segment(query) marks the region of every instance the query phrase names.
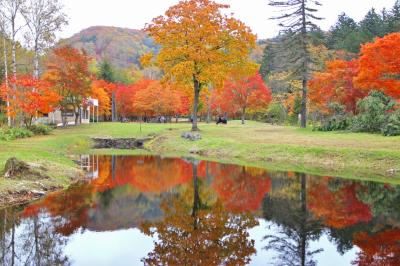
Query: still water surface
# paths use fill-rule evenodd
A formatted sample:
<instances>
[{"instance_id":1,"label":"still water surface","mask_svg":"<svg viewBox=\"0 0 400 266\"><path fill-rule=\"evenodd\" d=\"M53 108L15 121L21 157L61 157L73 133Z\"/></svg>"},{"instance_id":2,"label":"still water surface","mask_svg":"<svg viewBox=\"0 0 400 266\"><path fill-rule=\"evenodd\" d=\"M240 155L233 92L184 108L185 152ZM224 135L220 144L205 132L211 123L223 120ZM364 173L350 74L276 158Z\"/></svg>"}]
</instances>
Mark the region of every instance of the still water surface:
<instances>
[{"instance_id":1,"label":"still water surface","mask_svg":"<svg viewBox=\"0 0 400 266\"><path fill-rule=\"evenodd\" d=\"M71 186L67 191L54 193L39 201L26 206L0 210L0 265L222 265L400 265L400 186L368 182L361 182L330 177L317 177L290 172L269 172L262 169L186 159L178 159L149 156L82 156L82 166L87 173L87 181Z\"/></svg>"}]
</instances>

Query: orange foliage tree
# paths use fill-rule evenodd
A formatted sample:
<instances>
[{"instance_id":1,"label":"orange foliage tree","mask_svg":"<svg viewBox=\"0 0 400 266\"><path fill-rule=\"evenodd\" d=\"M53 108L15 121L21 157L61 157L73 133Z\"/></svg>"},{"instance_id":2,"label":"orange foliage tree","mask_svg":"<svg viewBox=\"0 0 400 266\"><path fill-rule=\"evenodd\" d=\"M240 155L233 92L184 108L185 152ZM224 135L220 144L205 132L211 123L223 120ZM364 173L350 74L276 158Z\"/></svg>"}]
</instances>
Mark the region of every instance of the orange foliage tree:
<instances>
[{"instance_id":1,"label":"orange foliage tree","mask_svg":"<svg viewBox=\"0 0 400 266\"><path fill-rule=\"evenodd\" d=\"M135 116L136 114L133 103L136 92L138 90L142 87L146 87L147 85L147 81L142 80L137 83L133 85L128 85L122 84L118 85L118 87L116 91L116 100L118 103L117 107L118 113L119 114L123 117L128 117Z\"/></svg>"},{"instance_id":2,"label":"orange foliage tree","mask_svg":"<svg viewBox=\"0 0 400 266\"><path fill-rule=\"evenodd\" d=\"M345 228L361 222L369 222L372 218L372 213L370 209L370 206L364 203L357 198L357 190L361 189L357 183L349 182L348 184L344 184L340 189L333 191L329 190L329 182L330 178L326 177L310 185L308 191L309 198L308 203L308 207L317 217L322 219L325 224L334 228Z\"/></svg>"},{"instance_id":3,"label":"orange foliage tree","mask_svg":"<svg viewBox=\"0 0 400 266\"><path fill-rule=\"evenodd\" d=\"M142 115L149 116L156 116L163 115L170 116L174 115L178 113L181 107L181 93L173 88L167 84L163 84L158 81L151 81L148 86L136 91L136 94L132 103L137 113Z\"/></svg>"},{"instance_id":4,"label":"orange foliage tree","mask_svg":"<svg viewBox=\"0 0 400 266\"><path fill-rule=\"evenodd\" d=\"M107 82L103 80L94 80L92 81L91 90L91 95L90 93L91 98L100 100L99 101L99 114L105 116L109 116L111 113L111 100L110 93L115 85Z\"/></svg>"},{"instance_id":5,"label":"orange foliage tree","mask_svg":"<svg viewBox=\"0 0 400 266\"><path fill-rule=\"evenodd\" d=\"M263 198L271 189L271 179L264 170L255 168L232 165L224 165L211 163L210 173L214 178L213 186L224 206L227 210L235 212L247 212L256 211L260 209Z\"/></svg>"},{"instance_id":6,"label":"orange foliage tree","mask_svg":"<svg viewBox=\"0 0 400 266\"><path fill-rule=\"evenodd\" d=\"M368 93L367 91L361 90L354 84L353 79L357 76L359 67L359 61L357 60L348 61L340 60L326 62L326 71L315 73L312 80L309 83L309 97L312 107L316 108L323 113L331 113L330 104L332 103L336 103L344 106L346 111L356 113L357 101L365 97Z\"/></svg>"},{"instance_id":7,"label":"orange foliage tree","mask_svg":"<svg viewBox=\"0 0 400 266\"><path fill-rule=\"evenodd\" d=\"M155 192L159 193L167 191L174 187L189 181L192 177L191 164L188 163L180 159L167 158L163 159L159 157L149 156L142 156L134 158L131 157L117 156L112 157L108 156L99 156L99 177L92 182L97 191L103 191L114 188L118 186L129 185L143 192Z\"/></svg>"},{"instance_id":8,"label":"orange foliage tree","mask_svg":"<svg viewBox=\"0 0 400 266\"><path fill-rule=\"evenodd\" d=\"M358 258L352 263L360 266L378 266L382 265L391 266L400 265L400 230L396 228L393 229L388 229L381 232L375 234L371 234L366 232L360 232L356 233L353 240L354 244L358 246L361 250L358 254Z\"/></svg>"},{"instance_id":9,"label":"orange foliage tree","mask_svg":"<svg viewBox=\"0 0 400 266\"><path fill-rule=\"evenodd\" d=\"M64 46L53 50L47 62L47 70L44 75L44 79L49 82L55 91L62 97L62 101L60 103L60 108L63 115L63 123L66 124L65 116L65 112L72 111L75 113L75 124L79 123L79 112L84 103L84 99L89 97L91 93L91 82L89 68L89 57L84 53L78 52L80 51L69 46Z\"/></svg>"},{"instance_id":10,"label":"orange foliage tree","mask_svg":"<svg viewBox=\"0 0 400 266\"><path fill-rule=\"evenodd\" d=\"M122 85L118 88L116 97L119 104L118 109L120 114L126 117L133 116L141 116L148 117L165 115L163 116L171 116L179 114L187 114L188 112L189 96L176 84L164 83L154 80L142 80L132 85Z\"/></svg>"},{"instance_id":11,"label":"orange foliage tree","mask_svg":"<svg viewBox=\"0 0 400 266\"><path fill-rule=\"evenodd\" d=\"M197 119L200 91L210 84L220 84L225 80L225 76L233 69L246 63L251 49L255 47L256 36L252 34L250 29L240 21L223 14L221 10L230 7L208 0L185 0L171 7L166 11L165 16L156 17L152 22L146 26L146 30L162 48L157 56L157 64L165 72L165 78L193 86L193 118L192 131L198 130ZM151 59L147 57L145 62Z\"/></svg>"},{"instance_id":12,"label":"orange foliage tree","mask_svg":"<svg viewBox=\"0 0 400 266\"><path fill-rule=\"evenodd\" d=\"M382 38L378 38L372 43L365 44L361 49L360 66L359 74L355 80L357 85L361 88L367 90L379 90L396 99L400 99L400 33L393 33Z\"/></svg>"},{"instance_id":13,"label":"orange foliage tree","mask_svg":"<svg viewBox=\"0 0 400 266\"><path fill-rule=\"evenodd\" d=\"M95 192L94 188L91 184L83 183L73 185L66 190L53 193L41 200L30 205L24 209L24 216L37 216L41 210L46 210L50 215L57 232L63 235L68 236L74 233L77 229L86 225L89 219L89 210L95 206L94 198Z\"/></svg>"},{"instance_id":14,"label":"orange foliage tree","mask_svg":"<svg viewBox=\"0 0 400 266\"><path fill-rule=\"evenodd\" d=\"M245 122L246 111L249 109L255 110L265 108L267 108L272 99L271 91L265 84L260 74L257 74L252 76L247 77L237 80L230 80L226 82L220 97L219 96L219 100L225 102L220 105L223 106L229 106L230 110L234 113L240 112L243 125Z\"/></svg>"},{"instance_id":15,"label":"orange foliage tree","mask_svg":"<svg viewBox=\"0 0 400 266\"><path fill-rule=\"evenodd\" d=\"M16 79L10 79L8 86L3 85L1 88L1 93L2 97L6 98L6 95L13 95L10 98L10 105L7 111L12 118L19 114L27 127L31 126L34 117L37 117L52 111L57 107L61 99L60 95L50 89L49 83L31 76L21 76ZM15 90L10 88L16 88Z\"/></svg>"}]
</instances>

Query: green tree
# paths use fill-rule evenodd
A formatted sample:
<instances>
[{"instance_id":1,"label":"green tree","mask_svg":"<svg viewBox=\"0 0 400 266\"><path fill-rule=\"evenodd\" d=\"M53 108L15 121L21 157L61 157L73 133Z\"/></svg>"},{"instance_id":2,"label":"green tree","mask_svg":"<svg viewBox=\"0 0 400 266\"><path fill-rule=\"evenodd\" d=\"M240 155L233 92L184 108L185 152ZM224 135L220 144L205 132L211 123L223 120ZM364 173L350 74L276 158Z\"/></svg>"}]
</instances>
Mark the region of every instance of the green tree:
<instances>
[{"instance_id":1,"label":"green tree","mask_svg":"<svg viewBox=\"0 0 400 266\"><path fill-rule=\"evenodd\" d=\"M374 8L370 9L364 18L360 23L360 30L362 41L363 43L372 41L375 37L381 37L385 35L384 26L383 20L381 16L376 12Z\"/></svg>"},{"instance_id":2,"label":"green tree","mask_svg":"<svg viewBox=\"0 0 400 266\"><path fill-rule=\"evenodd\" d=\"M98 72L98 79L101 79L108 82L113 83L116 81L115 76L114 68L112 66L107 60L103 60L100 64ZM117 108L115 91L112 91L111 99L112 121L115 122L118 120L117 112Z\"/></svg>"},{"instance_id":3,"label":"green tree","mask_svg":"<svg viewBox=\"0 0 400 266\"><path fill-rule=\"evenodd\" d=\"M106 81L111 83L115 81L114 74L114 70L111 64L107 60L103 60L100 64L98 72L98 78Z\"/></svg>"},{"instance_id":4,"label":"green tree","mask_svg":"<svg viewBox=\"0 0 400 266\"><path fill-rule=\"evenodd\" d=\"M335 24L330 30L330 34L328 38L328 47L332 49L339 50L343 50L354 53L359 53L361 41L359 33L359 27L355 21L344 13L338 16L338 20Z\"/></svg>"},{"instance_id":5,"label":"green tree","mask_svg":"<svg viewBox=\"0 0 400 266\"><path fill-rule=\"evenodd\" d=\"M400 30L400 0L397 0L394 5L389 14L388 23L389 23L388 28L389 28L391 32L399 32Z\"/></svg>"}]
</instances>

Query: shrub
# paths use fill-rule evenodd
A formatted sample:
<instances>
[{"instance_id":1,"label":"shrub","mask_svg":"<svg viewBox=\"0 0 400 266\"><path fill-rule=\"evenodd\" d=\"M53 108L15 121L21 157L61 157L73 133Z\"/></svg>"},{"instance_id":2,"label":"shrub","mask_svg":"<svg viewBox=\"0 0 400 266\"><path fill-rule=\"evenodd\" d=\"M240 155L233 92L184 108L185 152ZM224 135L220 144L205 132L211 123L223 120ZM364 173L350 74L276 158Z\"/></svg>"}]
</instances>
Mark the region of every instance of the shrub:
<instances>
[{"instance_id":1,"label":"shrub","mask_svg":"<svg viewBox=\"0 0 400 266\"><path fill-rule=\"evenodd\" d=\"M330 117L327 121L323 122L320 126L316 128L316 130L321 131L333 131L346 130L350 127L351 123L351 119L346 115L337 115Z\"/></svg>"},{"instance_id":2,"label":"shrub","mask_svg":"<svg viewBox=\"0 0 400 266\"><path fill-rule=\"evenodd\" d=\"M265 121L272 124L282 124L285 122L287 114L286 113L286 109L282 104L278 103L273 103L269 105L267 111L265 115Z\"/></svg>"},{"instance_id":3,"label":"shrub","mask_svg":"<svg viewBox=\"0 0 400 266\"><path fill-rule=\"evenodd\" d=\"M22 138L32 137L34 134L33 132L25 128L20 127L18 128L1 128L0 131L0 140L5 140L7 141Z\"/></svg>"},{"instance_id":4,"label":"shrub","mask_svg":"<svg viewBox=\"0 0 400 266\"><path fill-rule=\"evenodd\" d=\"M388 136L399 136L400 134L400 109L398 109L398 110L390 114L388 114L388 117L386 122L382 130L383 135Z\"/></svg>"},{"instance_id":5,"label":"shrub","mask_svg":"<svg viewBox=\"0 0 400 266\"><path fill-rule=\"evenodd\" d=\"M52 127L42 124L39 124L35 125L31 125L29 128L29 130L33 132L36 135L49 135L53 129Z\"/></svg>"},{"instance_id":6,"label":"shrub","mask_svg":"<svg viewBox=\"0 0 400 266\"><path fill-rule=\"evenodd\" d=\"M333 115L329 117L324 121L322 122L320 126L314 129L314 130L323 131L333 131L346 130L350 127L351 123L351 119L347 113L345 112L345 108L343 105L335 104L337 103L333 103L329 106L333 113Z\"/></svg>"},{"instance_id":7,"label":"shrub","mask_svg":"<svg viewBox=\"0 0 400 266\"><path fill-rule=\"evenodd\" d=\"M6 125L7 123L7 115L5 113L1 113L0 111L0 126L2 125Z\"/></svg>"},{"instance_id":8,"label":"shrub","mask_svg":"<svg viewBox=\"0 0 400 266\"><path fill-rule=\"evenodd\" d=\"M357 105L358 115L353 118L352 125L352 130L358 132L380 133L383 129L389 118L390 112L394 110L396 103L393 99L387 96L381 92L373 91L366 97L358 102Z\"/></svg>"}]
</instances>

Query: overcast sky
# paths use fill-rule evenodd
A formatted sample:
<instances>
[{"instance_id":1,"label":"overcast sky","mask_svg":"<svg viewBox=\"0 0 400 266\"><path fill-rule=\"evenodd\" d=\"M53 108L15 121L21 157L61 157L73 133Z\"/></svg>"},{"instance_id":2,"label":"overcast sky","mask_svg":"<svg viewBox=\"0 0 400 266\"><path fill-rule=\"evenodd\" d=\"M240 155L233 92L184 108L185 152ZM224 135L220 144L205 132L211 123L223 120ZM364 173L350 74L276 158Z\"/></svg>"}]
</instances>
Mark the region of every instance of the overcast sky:
<instances>
[{"instance_id":1,"label":"overcast sky","mask_svg":"<svg viewBox=\"0 0 400 266\"><path fill-rule=\"evenodd\" d=\"M83 29L94 25L123 27L137 29L142 29L146 23L150 22L155 17L162 14L167 10L169 6L176 4L179 0L89 0L61 0L64 4L66 12L69 18L69 25L65 27L59 36L63 38L69 37ZM241 20L247 25L257 34L260 39L274 36L278 31L277 22L267 19L274 15L274 8L267 5L269 0L220 0L216 2L229 4L235 17ZM345 12L351 17L358 21L361 20L370 8L374 7L379 11L385 7L389 9L394 5L395 0L320 0L323 5L320 9L320 16L326 18L322 21L318 22L320 27L325 30L335 23L339 14Z\"/></svg>"}]
</instances>

